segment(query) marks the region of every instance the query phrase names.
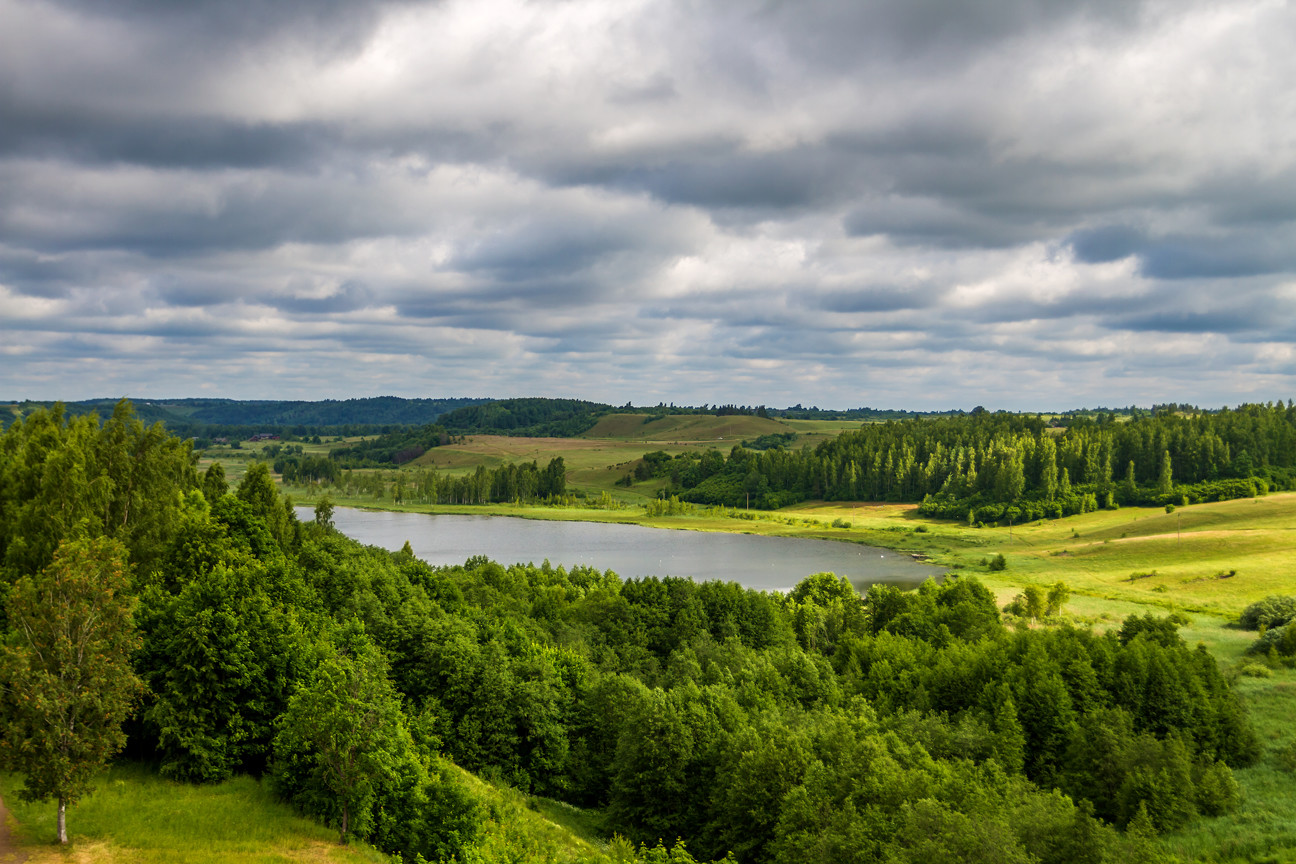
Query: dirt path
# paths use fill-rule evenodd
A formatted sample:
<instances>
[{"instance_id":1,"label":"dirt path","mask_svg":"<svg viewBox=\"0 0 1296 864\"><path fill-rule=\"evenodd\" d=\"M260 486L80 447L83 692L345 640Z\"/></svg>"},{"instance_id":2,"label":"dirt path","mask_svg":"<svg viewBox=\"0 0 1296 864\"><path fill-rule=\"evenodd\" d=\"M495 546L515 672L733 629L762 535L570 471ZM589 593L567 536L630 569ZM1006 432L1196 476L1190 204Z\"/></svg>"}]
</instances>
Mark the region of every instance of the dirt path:
<instances>
[{"instance_id":1,"label":"dirt path","mask_svg":"<svg viewBox=\"0 0 1296 864\"><path fill-rule=\"evenodd\" d=\"M8 818L8 813L4 806L3 801L0 799L0 864L17 864L26 860L26 855L22 854L12 842L10 836L7 822Z\"/></svg>"}]
</instances>

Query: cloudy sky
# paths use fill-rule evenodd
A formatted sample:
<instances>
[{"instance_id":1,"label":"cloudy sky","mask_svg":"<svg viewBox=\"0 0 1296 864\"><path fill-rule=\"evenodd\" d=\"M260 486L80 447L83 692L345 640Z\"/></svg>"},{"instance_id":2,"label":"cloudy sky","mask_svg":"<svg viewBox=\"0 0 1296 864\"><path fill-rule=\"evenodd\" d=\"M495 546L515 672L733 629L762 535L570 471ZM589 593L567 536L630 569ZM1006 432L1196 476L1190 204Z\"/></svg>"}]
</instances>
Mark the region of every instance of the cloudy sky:
<instances>
[{"instance_id":1,"label":"cloudy sky","mask_svg":"<svg viewBox=\"0 0 1296 864\"><path fill-rule=\"evenodd\" d=\"M1087 0L456 0L380 3L351 0L0 0L0 398L174 397L567 396L613 402L1040 409L1182 401L1212 406L1296 396L1296 11L1289 2Z\"/></svg>"}]
</instances>

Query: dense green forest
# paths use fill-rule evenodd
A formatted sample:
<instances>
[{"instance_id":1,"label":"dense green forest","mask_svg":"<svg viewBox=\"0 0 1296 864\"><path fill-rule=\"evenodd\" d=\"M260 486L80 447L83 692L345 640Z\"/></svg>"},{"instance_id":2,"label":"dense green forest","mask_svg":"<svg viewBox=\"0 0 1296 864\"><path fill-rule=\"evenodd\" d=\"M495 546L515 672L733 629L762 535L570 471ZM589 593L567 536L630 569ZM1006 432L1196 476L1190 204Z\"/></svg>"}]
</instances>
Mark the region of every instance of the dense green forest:
<instances>
[{"instance_id":1,"label":"dense green forest","mask_svg":"<svg viewBox=\"0 0 1296 864\"><path fill-rule=\"evenodd\" d=\"M957 415L962 412L938 412L930 413L864 408L840 410L805 408L799 404L782 410L761 406L717 405L683 406L662 403L655 406L613 405L575 400L540 398L520 398L503 400L460 408L442 417L440 423L456 434L494 434L543 437L572 437L588 431L603 417L609 414L639 414L645 416L645 421L673 415L746 416L795 419L872 421Z\"/></svg>"},{"instance_id":2,"label":"dense green forest","mask_svg":"<svg viewBox=\"0 0 1296 864\"><path fill-rule=\"evenodd\" d=\"M420 427L389 433L373 439L354 443L348 446L331 450L329 456L339 468L348 468L400 465L418 458L429 449L448 443L453 439L441 424L428 424Z\"/></svg>"},{"instance_id":3,"label":"dense green forest","mask_svg":"<svg viewBox=\"0 0 1296 864\"><path fill-rule=\"evenodd\" d=\"M1120 421L1110 414L1096 418L1072 417L1064 429L1033 415L981 412L964 415L868 424L811 448L788 450L776 447L757 452L736 446L727 457L717 451L672 457L660 452L646 454L636 478L665 477L670 481L664 492L698 503L775 508L807 499L921 501L923 515L983 522L1051 518L1124 504L1171 505L1249 496L1296 485L1296 407L1277 403L1187 415L1165 410Z\"/></svg>"},{"instance_id":4,"label":"dense green forest","mask_svg":"<svg viewBox=\"0 0 1296 864\"><path fill-rule=\"evenodd\" d=\"M0 435L0 565L10 618L26 613L23 599L88 550L128 574L136 649L129 657L145 694L126 726L128 756L157 763L165 776L200 784L243 772L261 776L301 811L408 860L470 861L483 814L446 769L446 760L521 789L604 811L610 829L642 842L685 840L672 862L732 857L739 862L1005 861L1044 862L1163 861L1155 833L1237 807L1239 794L1230 769L1255 759L1258 744L1231 685L1204 649L1185 646L1174 618L1134 617L1106 636L1067 626L1007 627L989 591L973 579L951 577L913 592L876 587L865 596L829 573L810 576L785 595L675 578L628 581L595 569L500 565L482 557L445 569L354 542L333 530L327 501L303 524L259 463L231 490L216 467L199 477L187 443L138 422L123 403L106 423L39 411ZM10 731L32 708L13 697L29 658L23 628L8 627L0 660L0 710ZM10 734L0 759L31 768L33 756ZM1066 596L1060 587L1047 611L1027 604L1021 615L1046 617Z\"/></svg>"},{"instance_id":5,"label":"dense green forest","mask_svg":"<svg viewBox=\"0 0 1296 864\"><path fill-rule=\"evenodd\" d=\"M392 433L398 427L422 426L432 423L445 413L491 400L476 398L412 399L388 396L341 400L303 401L272 400L188 399L138 401L133 406L137 417L149 425L159 421L176 436L198 438L227 437L237 440L258 433L302 436L313 435L360 435ZM90 414L111 415L118 400L96 399L59 404L70 417ZM24 401L13 404L14 413L0 413L0 426L7 425L15 417L53 408L56 403Z\"/></svg>"}]
</instances>

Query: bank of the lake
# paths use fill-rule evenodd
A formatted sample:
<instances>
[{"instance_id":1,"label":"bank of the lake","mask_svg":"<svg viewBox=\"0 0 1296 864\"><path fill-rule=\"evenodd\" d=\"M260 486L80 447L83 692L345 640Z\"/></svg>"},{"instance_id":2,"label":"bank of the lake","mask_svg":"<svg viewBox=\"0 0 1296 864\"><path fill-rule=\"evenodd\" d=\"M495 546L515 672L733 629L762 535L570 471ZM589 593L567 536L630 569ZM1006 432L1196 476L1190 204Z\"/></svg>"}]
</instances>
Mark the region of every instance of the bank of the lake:
<instances>
[{"instance_id":1,"label":"bank of the lake","mask_svg":"<svg viewBox=\"0 0 1296 864\"><path fill-rule=\"evenodd\" d=\"M334 525L343 533L366 544L396 550L408 541L415 555L435 565L457 565L474 556L485 556L505 564L549 562L556 566L584 566L613 571L624 578L679 576L702 581L715 579L736 582L752 589L785 591L813 572L832 572L846 577L862 590L872 583L913 587L945 571L884 548L799 537L774 537L737 533L670 531L641 525L596 523L587 521L529 520L496 515L407 513L340 507L334 511ZM310 507L300 507L299 517L310 518Z\"/></svg>"},{"instance_id":2,"label":"bank of the lake","mask_svg":"<svg viewBox=\"0 0 1296 864\"><path fill-rule=\"evenodd\" d=\"M1083 608L1086 619L1114 619L1150 607L1234 619L1247 604L1270 594L1292 593L1289 575L1296 564L1296 493L1287 492L1246 499L1190 505L1168 513L1162 508L1121 508L1010 527L974 527L965 523L924 519L910 503L808 502L776 511L701 509L689 515L648 516L640 505L611 509L522 505L431 506L358 499L336 499L337 504L389 511L511 516L527 519L617 523L697 531L809 538L878 547L921 559L951 571L977 575L1006 603L1028 583L1046 588L1061 580L1071 588L1074 608ZM996 572L987 566L998 553L1005 557L1007 568ZM290 490L299 504L312 504L315 499L301 490Z\"/></svg>"}]
</instances>

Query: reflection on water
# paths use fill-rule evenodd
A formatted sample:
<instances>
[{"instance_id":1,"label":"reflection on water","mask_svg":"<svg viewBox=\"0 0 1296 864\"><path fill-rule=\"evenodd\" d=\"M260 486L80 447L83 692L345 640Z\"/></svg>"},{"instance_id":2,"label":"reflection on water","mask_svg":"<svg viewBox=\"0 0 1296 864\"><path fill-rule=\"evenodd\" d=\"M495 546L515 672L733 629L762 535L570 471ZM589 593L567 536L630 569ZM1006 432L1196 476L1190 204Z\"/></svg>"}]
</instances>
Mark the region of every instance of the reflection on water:
<instances>
[{"instance_id":1,"label":"reflection on water","mask_svg":"<svg viewBox=\"0 0 1296 864\"><path fill-rule=\"evenodd\" d=\"M407 540L418 557L434 565L461 564L468 558L480 554L504 564L550 561L555 566L585 565L612 570L625 579L649 576L685 576L701 581L717 579L763 590L788 590L809 574L828 571L847 576L859 588L878 582L912 588L942 570L916 562L902 553L850 543L821 540L661 529L632 525L536 520L509 517L385 512L338 507L333 520L339 531L365 544L398 551ZM299 519L313 519L311 507L298 507Z\"/></svg>"}]
</instances>

